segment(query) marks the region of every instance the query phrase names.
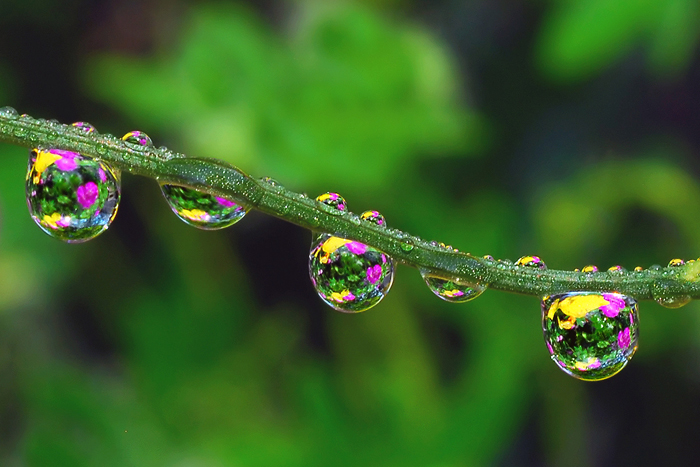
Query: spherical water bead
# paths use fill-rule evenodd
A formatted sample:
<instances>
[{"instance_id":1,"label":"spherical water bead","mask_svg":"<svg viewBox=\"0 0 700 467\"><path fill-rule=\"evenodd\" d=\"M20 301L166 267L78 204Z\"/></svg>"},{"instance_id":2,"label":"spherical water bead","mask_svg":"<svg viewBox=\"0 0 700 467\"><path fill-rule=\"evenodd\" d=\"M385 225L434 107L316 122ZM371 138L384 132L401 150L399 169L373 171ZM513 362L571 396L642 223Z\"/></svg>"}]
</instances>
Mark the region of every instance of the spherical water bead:
<instances>
[{"instance_id":1,"label":"spherical water bead","mask_svg":"<svg viewBox=\"0 0 700 467\"><path fill-rule=\"evenodd\" d=\"M601 380L612 376L624 368L637 350L639 320L637 303L633 298L616 293L578 292L570 292L546 297L542 301L542 325L546 344L552 359L564 372L576 378L589 381Z\"/></svg>"},{"instance_id":2,"label":"spherical water bead","mask_svg":"<svg viewBox=\"0 0 700 467\"><path fill-rule=\"evenodd\" d=\"M516 261L516 266L521 266L533 268L535 269L546 270L547 268L546 264L539 257L535 256L523 256Z\"/></svg>"},{"instance_id":3,"label":"spherical water bead","mask_svg":"<svg viewBox=\"0 0 700 467\"><path fill-rule=\"evenodd\" d=\"M346 201L343 197L336 193L330 192L317 196L316 201L317 201L338 211L342 212L346 211L347 207Z\"/></svg>"},{"instance_id":4,"label":"spherical water bead","mask_svg":"<svg viewBox=\"0 0 700 467\"><path fill-rule=\"evenodd\" d=\"M322 300L338 311L350 313L362 312L376 305L386 296L392 284L394 276L394 267L392 259L382 252L368 245L326 234L319 237L312 245L309 257L309 270L312 283Z\"/></svg>"},{"instance_id":5,"label":"spherical water bead","mask_svg":"<svg viewBox=\"0 0 700 467\"><path fill-rule=\"evenodd\" d=\"M619 265L613 265L615 266L611 266L608 270L609 273L622 273L626 272L625 268Z\"/></svg>"},{"instance_id":6,"label":"spherical water bead","mask_svg":"<svg viewBox=\"0 0 700 467\"><path fill-rule=\"evenodd\" d=\"M685 261L681 259L673 259L669 261L668 267L677 267L685 265Z\"/></svg>"},{"instance_id":7,"label":"spherical water bead","mask_svg":"<svg viewBox=\"0 0 700 467\"><path fill-rule=\"evenodd\" d=\"M429 288L436 296L448 302L457 303L467 302L476 298L486 290L486 286L476 283L471 283L455 280L445 279L431 274L429 271L421 270L421 274Z\"/></svg>"},{"instance_id":8,"label":"spherical water bead","mask_svg":"<svg viewBox=\"0 0 700 467\"><path fill-rule=\"evenodd\" d=\"M642 272L644 270L643 267L640 266L636 266L634 269L635 272Z\"/></svg>"},{"instance_id":9,"label":"spherical water bead","mask_svg":"<svg viewBox=\"0 0 700 467\"><path fill-rule=\"evenodd\" d=\"M39 149L30 151L29 169L26 180L26 197L31 216L41 229L51 236L69 243L78 243L92 239L108 228L116 214L120 198L120 181L118 173L106 164L75 152L53 149Z\"/></svg>"},{"instance_id":10,"label":"spherical water bead","mask_svg":"<svg viewBox=\"0 0 700 467\"><path fill-rule=\"evenodd\" d=\"M150 137L145 133L141 131L131 131L123 136L122 140L130 144L142 146L153 146L153 143Z\"/></svg>"},{"instance_id":11,"label":"spherical water bead","mask_svg":"<svg viewBox=\"0 0 700 467\"><path fill-rule=\"evenodd\" d=\"M19 114L18 114L17 110L12 107L8 106L3 106L5 107L0 108L0 116L6 118L11 119L15 119L17 118Z\"/></svg>"},{"instance_id":12,"label":"spherical water bead","mask_svg":"<svg viewBox=\"0 0 700 467\"><path fill-rule=\"evenodd\" d=\"M96 131L95 127L89 123L80 121L81 122L74 122L71 126L87 134L95 133Z\"/></svg>"},{"instance_id":13,"label":"spherical water bead","mask_svg":"<svg viewBox=\"0 0 700 467\"><path fill-rule=\"evenodd\" d=\"M581 272L585 273L589 273L598 272L599 270L597 266L593 265L586 265L588 266L584 266L581 270Z\"/></svg>"},{"instance_id":14,"label":"spherical water bead","mask_svg":"<svg viewBox=\"0 0 700 467\"><path fill-rule=\"evenodd\" d=\"M369 210L362 213L360 217L364 221L370 222L382 227L385 227L386 225L385 219L383 215L377 211L373 210Z\"/></svg>"},{"instance_id":15,"label":"spherical water bead","mask_svg":"<svg viewBox=\"0 0 700 467\"><path fill-rule=\"evenodd\" d=\"M248 210L235 202L228 199L212 195L192 189L180 186L164 184L161 188L163 194L170 207L177 217L187 224L205 230L215 230L227 227L241 220L246 214Z\"/></svg>"}]
</instances>

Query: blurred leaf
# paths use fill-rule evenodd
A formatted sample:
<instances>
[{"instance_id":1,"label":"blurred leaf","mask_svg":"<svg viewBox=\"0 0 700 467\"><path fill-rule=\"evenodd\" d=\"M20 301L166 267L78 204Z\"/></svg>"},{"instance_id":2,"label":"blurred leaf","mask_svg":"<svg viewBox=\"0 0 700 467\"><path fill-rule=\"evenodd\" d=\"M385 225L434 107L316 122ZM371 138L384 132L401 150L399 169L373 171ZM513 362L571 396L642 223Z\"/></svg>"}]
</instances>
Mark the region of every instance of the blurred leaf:
<instances>
[{"instance_id":1,"label":"blurred leaf","mask_svg":"<svg viewBox=\"0 0 700 467\"><path fill-rule=\"evenodd\" d=\"M551 10L545 19L538 38L537 56L540 67L553 79L564 81L575 81L588 78L600 72L637 47L649 47L651 70L659 75L672 75L683 71L697 46L700 27L697 2L692 0L557 0L552 2Z\"/></svg>"}]
</instances>

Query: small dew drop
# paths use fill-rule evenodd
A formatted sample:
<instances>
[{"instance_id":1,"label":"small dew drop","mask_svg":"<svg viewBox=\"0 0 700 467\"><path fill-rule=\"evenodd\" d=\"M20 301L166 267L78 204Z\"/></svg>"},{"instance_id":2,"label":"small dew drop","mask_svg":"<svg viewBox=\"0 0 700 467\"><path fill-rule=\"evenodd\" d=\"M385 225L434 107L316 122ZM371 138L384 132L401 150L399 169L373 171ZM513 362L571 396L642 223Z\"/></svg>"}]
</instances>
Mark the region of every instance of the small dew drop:
<instances>
[{"instance_id":1,"label":"small dew drop","mask_svg":"<svg viewBox=\"0 0 700 467\"><path fill-rule=\"evenodd\" d=\"M414 249L414 245L412 241L410 239L406 239L402 241L401 241L400 245L401 249L405 252L410 252Z\"/></svg>"},{"instance_id":2,"label":"small dew drop","mask_svg":"<svg viewBox=\"0 0 700 467\"><path fill-rule=\"evenodd\" d=\"M552 359L561 370L578 379L589 381L597 381L611 377L624 368L637 350L639 329L638 303L631 297L616 293L578 292L570 292L546 297L541 302L543 331L546 344Z\"/></svg>"},{"instance_id":3,"label":"small dew drop","mask_svg":"<svg viewBox=\"0 0 700 467\"><path fill-rule=\"evenodd\" d=\"M622 273L626 272L625 268L619 265L613 265L615 266L611 266L608 270L609 273Z\"/></svg>"},{"instance_id":4,"label":"small dew drop","mask_svg":"<svg viewBox=\"0 0 700 467\"><path fill-rule=\"evenodd\" d=\"M96 147L96 152L100 155L102 155L106 154L107 150L107 146L103 143L99 143Z\"/></svg>"},{"instance_id":5,"label":"small dew drop","mask_svg":"<svg viewBox=\"0 0 700 467\"><path fill-rule=\"evenodd\" d=\"M381 251L362 243L324 234L317 238L312 245L309 256L309 271L311 280L320 298L335 310L347 313L356 313L364 311L376 305L386 296L392 285L394 276L393 260Z\"/></svg>"},{"instance_id":6,"label":"small dew drop","mask_svg":"<svg viewBox=\"0 0 700 467\"><path fill-rule=\"evenodd\" d=\"M21 138L27 135L27 131L25 128L21 127L18 127L14 129L14 135L17 137Z\"/></svg>"},{"instance_id":7,"label":"small dew drop","mask_svg":"<svg viewBox=\"0 0 700 467\"><path fill-rule=\"evenodd\" d=\"M363 221L369 222L381 227L385 227L386 225L385 219L383 215L377 211L373 210L369 210L362 213L360 217Z\"/></svg>"},{"instance_id":8,"label":"small dew drop","mask_svg":"<svg viewBox=\"0 0 700 467\"><path fill-rule=\"evenodd\" d=\"M546 270L547 268L546 264L539 257L535 256L523 256L516 261L516 266L521 266L536 269L542 270Z\"/></svg>"},{"instance_id":9,"label":"small dew drop","mask_svg":"<svg viewBox=\"0 0 700 467\"><path fill-rule=\"evenodd\" d=\"M421 270L421 274L429 289L438 297L448 302L457 303L467 302L476 298L482 294L486 290L486 286L479 284L441 278L430 273L429 271Z\"/></svg>"},{"instance_id":10,"label":"small dew drop","mask_svg":"<svg viewBox=\"0 0 700 467\"><path fill-rule=\"evenodd\" d=\"M598 272L599 270L597 266L593 265L586 265L588 266L584 266L581 270L581 272L585 273L589 273Z\"/></svg>"},{"instance_id":11,"label":"small dew drop","mask_svg":"<svg viewBox=\"0 0 700 467\"><path fill-rule=\"evenodd\" d=\"M128 133L123 136L122 140L129 144L134 145L148 147L152 147L153 143L150 137L144 132L135 130Z\"/></svg>"},{"instance_id":12,"label":"small dew drop","mask_svg":"<svg viewBox=\"0 0 700 467\"><path fill-rule=\"evenodd\" d=\"M679 267L685 265L685 261L681 259L673 259L668 263L668 267Z\"/></svg>"},{"instance_id":13,"label":"small dew drop","mask_svg":"<svg viewBox=\"0 0 700 467\"><path fill-rule=\"evenodd\" d=\"M483 259L485 259L489 261L494 261L494 257L490 255L487 255L483 256Z\"/></svg>"},{"instance_id":14,"label":"small dew drop","mask_svg":"<svg viewBox=\"0 0 700 467\"><path fill-rule=\"evenodd\" d=\"M89 123L80 121L79 122L75 122L70 125L76 129L76 130L84 133L87 134L95 133L96 131L95 127Z\"/></svg>"},{"instance_id":15,"label":"small dew drop","mask_svg":"<svg viewBox=\"0 0 700 467\"><path fill-rule=\"evenodd\" d=\"M347 210L347 206L346 202L344 198L338 194L333 192L327 192L317 197L316 200L324 209L326 211L332 214L338 215L341 214Z\"/></svg>"},{"instance_id":16,"label":"small dew drop","mask_svg":"<svg viewBox=\"0 0 700 467\"><path fill-rule=\"evenodd\" d=\"M26 197L31 217L43 231L53 237L69 243L78 243L92 239L107 229L116 215L120 198L120 180L117 172L106 164L75 152L56 149L39 149L30 150L29 167L26 179Z\"/></svg>"},{"instance_id":17,"label":"small dew drop","mask_svg":"<svg viewBox=\"0 0 700 467\"><path fill-rule=\"evenodd\" d=\"M191 226L204 230L218 230L232 225L238 222L246 215L247 211L244 207L231 200L184 187L175 185L163 184L161 190L169 206L179 219Z\"/></svg>"},{"instance_id":18,"label":"small dew drop","mask_svg":"<svg viewBox=\"0 0 700 467\"><path fill-rule=\"evenodd\" d=\"M0 108L0 117L3 117L9 119L14 119L18 118L19 115L17 111L13 107L7 106L3 106L5 107Z\"/></svg>"},{"instance_id":19,"label":"small dew drop","mask_svg":"<svg viewBox=\"0 0 700 467\"><path fill-rule=\"evenodd\" d=\"M278 181L270 177L264 177L260 180L270 185L275 187L284 188Z\"/></svg>"},{"instance_id":20,"label":"small dew drop","mask_svg":"<svg viewBox=\"0 0 700 467\"><path fill-rule=\"evenodd\" d=\"M640 266L636 266L634 269L635 272L642 272L644 270L643 267Z\"/></svg>"},{"instance_id":21,"label":"small dew drop","mask_svg":"<svg viewBox=\"0 0 700 467\"><path fill-rule=\"evenodd\" d=\"M662 280L654 283L651 290L653 299L660 305L666 308L673 309L679 308L687 304L691 301L691 297L686 295L677 296L672 294L667 283Z\"/></svg>"}]
</instances>

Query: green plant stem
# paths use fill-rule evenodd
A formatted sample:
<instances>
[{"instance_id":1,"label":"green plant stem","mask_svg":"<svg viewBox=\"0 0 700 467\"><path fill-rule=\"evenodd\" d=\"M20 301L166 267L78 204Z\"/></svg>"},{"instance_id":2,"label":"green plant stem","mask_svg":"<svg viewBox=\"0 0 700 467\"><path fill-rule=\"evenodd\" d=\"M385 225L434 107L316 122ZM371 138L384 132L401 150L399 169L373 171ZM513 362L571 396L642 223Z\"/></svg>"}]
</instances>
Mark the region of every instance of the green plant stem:
<instances>
[{"instance_id":1,"label":"green plant stem","mask_svg":"<svg viewBox=\"0 0 700 467\"><path fill-rule=\"evenodd\" d=\"M398 230L383 228L362 220L355 214L340 212L269 181L254 179L229 164L211 159L191 158L164 148L133 146L109 134L85 133L69 125L0 111L0 141L30 148L38 147L64 149L101 159L119 170L156 179L159 183L185 186L215 195L229 198L250 207L320 233L327 233L368 244L383 251L399 262L444 278L462 282L487 284L489 288L541 297L552 294L573 291L615 291L641 299L700 298L700 261L677 267L639 271L586 273L554 270L541 270L512 264L505 261L485 259L430 243Z\"/></svg>"}]
</instances>

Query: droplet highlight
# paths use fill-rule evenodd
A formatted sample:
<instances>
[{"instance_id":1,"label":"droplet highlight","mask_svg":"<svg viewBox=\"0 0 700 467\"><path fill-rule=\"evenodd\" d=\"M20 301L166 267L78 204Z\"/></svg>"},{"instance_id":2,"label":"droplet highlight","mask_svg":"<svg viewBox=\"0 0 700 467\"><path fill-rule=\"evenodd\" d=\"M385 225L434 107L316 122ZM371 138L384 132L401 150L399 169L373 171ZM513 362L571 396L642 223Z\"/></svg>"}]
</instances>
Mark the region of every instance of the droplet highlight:
<instances>
[{"instance_id":1,"label":"droplet highlight","mask_svg":"<svg viewBox=\"0 0 700 467\"><path fill-rule=\"evenodd\" d=\"M383 215L377 211L373 210L369 210L362 213L360 217L363 221L369 222L382 227L386 227L386 222Z\"/></svg>"},{"instance_id":2,"label":"droplet highlight","mask_svg":"<svg viewBox=\"0 0 700 467\"><path fill-rule=\"evenodd\" d=\"M193 189L175 185L163 184L161 188L163 195L171 209L179 219L191 226L204 230L217 230L233 225L242 219L248 211L245 207L229 199L212 195Z\"/></svg>"},{"instance_id":3,"label":"droplet highlight","mask_svg":"<svg viewBox=\"0 0 700 467\"><path fill-rule=\"evenodd\" d=\"M150 137L145 133L141 131L132 131L125 134L122 138L122 140L129 144L147 147L154 145Z\"/></svg>"},{"instance_id":4,"label":"droplet highlight","mask_svg":"<svg viewBox=\"0 0 700 467\"><path fill-rule=\"evenodd\" d=\"M455 303L463 303L474 299L481 295L486 290L486 286L481 284L442 278L432 274L429 271L421 270L421 274L429 289L438 297L448 302Z\"/></svg>"},{"instance_id":5,"label":"droplet highlight","mask_svg":"<svg viewBox=\"0 0 700 467\"><path fill-rule=\"evenodd\" d=\"M384 253L372 247L359 242L324 234L319 237L312 245L309 257L309 271L311 280L320 298L337 311L348 313L356 313L364 311L376 305L386 296L392 285L394 276L394 261Z\"/></svg>"},{"instance_id":6,"label":"droplet highlight","mask_svg":"<svg viewBox=\"0 0 700 467\"><path fill-rule=\"evenodd\" d=\"M18 114L17 110L12 107L8 106L5 106L0 108L0 116L10 119L14 119L18 118L19 114Z\"/></svg>"},{"instance_id":7,"label":"droplet highlight","mask_svg":"<svg viewBox=\"0 0 700 467\"><path fill-rule=\"evenodd\" d=\"M624 368L637 350L639 329L638 304L633 298L617 293L575 292L546 296L542 301L542 325L546 344L552 359L565 373L582 380L593 381L605 379L614 375Z\"/></svg>"},{"instance_id":8,"label":"droplet highlight","mask_svg":"<svg viewBox=\"0 0 700 467\"><path fill-rule=\"evenodd\" d=\"M536 256L524 256L519 258L515 264L517 266L522 266L536 269L545 270L547 269L547 267L543 260Z\"/></svg>"},{"instance_id":9,"label":"droplet highlight","mask_svg":"<svg viewBox=\"0 0 700 467\"><path fill-rule=\"evenodd\" d=\"M31 217L43 231L53 237L69 243L78 243L92 239L107 229L116 215L120 198L120 181L119 174L105 163L75 152L56 149L35 149L30 152L29 167L26 179L26 197Z\"/></svg>"}]
</instances>

